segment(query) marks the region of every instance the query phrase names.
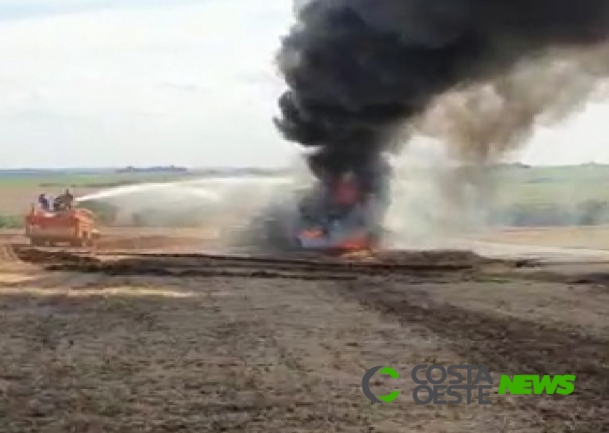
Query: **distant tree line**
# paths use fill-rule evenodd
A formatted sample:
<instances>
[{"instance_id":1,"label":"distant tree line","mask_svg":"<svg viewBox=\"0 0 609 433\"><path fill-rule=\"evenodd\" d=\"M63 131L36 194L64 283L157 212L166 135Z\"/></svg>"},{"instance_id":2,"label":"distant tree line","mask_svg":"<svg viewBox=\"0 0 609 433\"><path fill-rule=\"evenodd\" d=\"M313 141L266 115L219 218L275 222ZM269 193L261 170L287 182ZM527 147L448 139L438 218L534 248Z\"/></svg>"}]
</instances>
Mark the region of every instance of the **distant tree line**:
<instances>
[{"instance_id":1,"label":"distant tree line","mask_svg":"<svg viewBox=\"0 0 609 433\"><path fill-rule=\"evenodd\" d=\"M187 168L170 165L171 166L160 166L150 167L138 168L131 166L115 170L115 173L177 173L185 173L189 171Z\"/></svg>"}]
</instances>

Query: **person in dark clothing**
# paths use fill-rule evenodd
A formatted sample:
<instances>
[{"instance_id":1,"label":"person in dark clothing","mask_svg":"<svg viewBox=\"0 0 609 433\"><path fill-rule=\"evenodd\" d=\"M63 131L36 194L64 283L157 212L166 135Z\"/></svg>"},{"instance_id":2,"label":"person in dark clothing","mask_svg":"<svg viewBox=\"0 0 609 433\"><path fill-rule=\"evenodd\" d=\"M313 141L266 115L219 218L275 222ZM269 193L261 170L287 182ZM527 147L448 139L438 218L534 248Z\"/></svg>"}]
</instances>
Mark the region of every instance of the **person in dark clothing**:
<instances>
[{"instance_id":1,"label":"person in dark clothing","mask_svg":"<svg viewBox=\"0 0 609 433\"><path fill-rule=\"evenodd\" d=\"M69 189L66 189L64 195L63 194L64 205L65 209L72 209L74 200L74 196L70 193Z\"/></svg>"},{"instance_id":2,"label":"person in dark clothing","mask_svg":"<svg viewBox=\"0 0 609 433\"><path fill-rule=\"evenodd\" d=\"M53 206L55 211L64 211L72 209L73 205L74 197L67 188L63 194L58 196L54 201Z\"/></svg>"},{"instance_id":3,"label":"person in dark clothing","mask_svg":"<svg viewBox=\"0 0 609 433\"><path fill-rule=\"evenodd\" d=\"M46 211L50 211L50 204L45 194L40 194L38 198L38 201L40 206L42 210Z\"/></svg>"},{"instance_id":4,"label":"person in dark clothing","mask_svg":"<svg viewBox=\"0 0 609 433\"><path fill-rule=\"evenodd\" d=\"M57 196L53 201L53 211L58 212L62 210L63 210L63 196L59 195L61 196Z\"/></svg>"}]
</instances>

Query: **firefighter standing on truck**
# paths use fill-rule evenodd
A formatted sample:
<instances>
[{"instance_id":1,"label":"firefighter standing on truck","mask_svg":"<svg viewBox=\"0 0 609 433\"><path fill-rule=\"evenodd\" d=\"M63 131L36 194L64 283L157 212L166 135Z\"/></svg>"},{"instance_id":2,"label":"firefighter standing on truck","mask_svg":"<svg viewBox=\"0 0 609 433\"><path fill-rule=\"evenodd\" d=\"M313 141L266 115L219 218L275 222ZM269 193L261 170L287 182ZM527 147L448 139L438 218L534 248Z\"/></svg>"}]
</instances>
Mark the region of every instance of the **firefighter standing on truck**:
<instances>
[{"instance_id":1,"label":"firefighter standing on truck","mask_svg":"<svg viewBox=\"0 0 609 433\"><path fill-rule=\"evenodd\" d=\"M62 210L62 195L58 196L53 200L53 210L54 212L58 212Z\"/></svg>"},{"instance_id":2,"label":"firefighter standing on truck","mask_svg":"<svg viewBox=\"0 0 609 433\"><path fill-rule=\"evenodd\" d=\"M74 200L74 197L69 190L70 189L66 189L64 195L63 194L64 200L64 205L66 209L72 209Z\"/></svg>"},{"instance_id":3,"label":"firefighter standing on truck","mask_svg":"<svg viewBox=\"0 0 609 433\"><path fill-rule=\"evenodd\" d=\"M53 206L55 211L65 211L71 209L73 205L74 197L67 188L63 194L58 196L54 201Z\"/></svg>"},{"instance_id":4,"label":"firefighter standing on truck","mask_svg":"<svg viewBox=\"0 0 609 433\"><path fill-rule=\"evenodd\" d=\"M44 194L40 194L38 198L38 202L40 207L43 211L48 212L51 210L49 201L45 194L43 193Z\"/></svg>"}]
</instances>

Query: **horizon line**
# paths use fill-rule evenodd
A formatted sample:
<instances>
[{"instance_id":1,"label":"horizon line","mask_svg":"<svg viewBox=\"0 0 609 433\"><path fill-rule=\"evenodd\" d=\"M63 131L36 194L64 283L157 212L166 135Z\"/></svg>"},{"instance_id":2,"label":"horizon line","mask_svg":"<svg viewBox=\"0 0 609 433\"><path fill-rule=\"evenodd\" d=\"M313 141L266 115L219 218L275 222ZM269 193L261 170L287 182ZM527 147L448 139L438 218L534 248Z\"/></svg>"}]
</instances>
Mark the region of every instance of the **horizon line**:
<instances>
[{"instance_id":1,"label":"horizon line","mask_svg":"<svg viewBox=\"0 0 609 433\"><path fill-rule=\"evenodd\" d=\"M105 166L101 167L81 166L55 167L28 167L4 168L0 167L0 172L11 172L28 171L47 172L51 171L55 172L60 171L101 171L114 170L127 171L131 170L136 171L148 170L169 171L195 171L206 170L227 171L244 170L267 171L277 171L290 170L290 166L270 167L266 166L262 167L258 166L192 166L170 165L143 165L139 166L133 165L126 165L124 166ZM597 162L591 161L572 164L528 164L520 162L499 162L488 165L521 166L527 167L546 168L575 167L591 165L609 166L609 162Z\"/></svg>"}]
</instances>

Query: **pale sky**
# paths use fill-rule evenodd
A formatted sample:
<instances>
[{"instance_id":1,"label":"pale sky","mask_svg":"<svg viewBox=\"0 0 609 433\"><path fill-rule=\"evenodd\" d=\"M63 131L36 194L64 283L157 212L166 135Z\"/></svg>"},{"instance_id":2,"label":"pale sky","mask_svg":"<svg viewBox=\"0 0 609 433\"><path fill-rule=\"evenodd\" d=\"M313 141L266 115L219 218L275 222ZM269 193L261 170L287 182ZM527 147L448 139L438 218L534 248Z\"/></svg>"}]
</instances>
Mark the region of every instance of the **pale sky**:
<instances>
[{"instance_id":1,"label":"pale sky","mask_svg":"<svg viewBox=\"0 0 609 433\"><path fill-rule=\"evenodd\" d=\"M276 112L276 99L284 87L275 72L272 60L282 35L286 33L291 23L291 0L0 0L0 44L2 55L0 71L0 168L153 165L222 166L283 166L300 149L297 145L283 141L270 121ZM524 153L524 162L536 164L564 164L590 161L609 162L609 110L602 107L588 112L579 122L553 135L539 137Z\"/></svg>"}]
</instances>

